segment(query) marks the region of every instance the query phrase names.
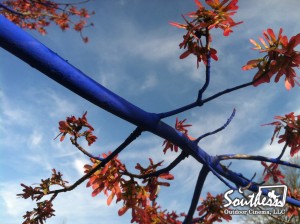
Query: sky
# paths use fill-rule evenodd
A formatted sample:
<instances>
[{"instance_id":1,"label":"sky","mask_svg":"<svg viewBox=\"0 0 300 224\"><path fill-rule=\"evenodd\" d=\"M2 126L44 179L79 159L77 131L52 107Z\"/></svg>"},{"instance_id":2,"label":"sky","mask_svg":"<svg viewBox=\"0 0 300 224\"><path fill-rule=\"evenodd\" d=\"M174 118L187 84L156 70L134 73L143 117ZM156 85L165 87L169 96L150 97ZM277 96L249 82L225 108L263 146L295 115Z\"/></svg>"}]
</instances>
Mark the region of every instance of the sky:
<instances>
[{"instance_id":1,"label":"sky","mask_svg":"<svg viewBox=\"0 0 300 224\"><path fill-rule=\"evenodd\" d=\"M169 111L193 102L196 98L197 92L204 82L204 67L196 68L196 59L191 56L181 61L178 56L182 53L178 46L182 39L183 31L169 25L171 21L182 22L181 14L193 11L197 8L192 0L157 0L149 1L127 0L103 1L90 2L85 6L97 13L89 19L94 23L94 27L86 29L84 33L91 41L87 44L83 43L78 33L71 31L62 32L55 26L48 27L48 35L42 36L33 31L28 32L34 37L96 81L146 111L157 113ZM0 185L0 221L4 224L22 223L22 216L36 205L30 201L18 198L16 194L21 193L22 189L20 183L31 185L50 176L52 167L63 173L65 180L73 183L83 175L83 165L89 163L89 159L77 150L66 140L62 142L53 139L59 133L58 122L72 115L79 117L86 111L89 122L95 129L95 133L98 137L97 142L90 147L82 143L90 152L97 155L113 150L134 130L134 126L110 114L71 92L4 50L0 49ZM210 154L242 153L255 155L278 156L283 145L269 145L273 131L272 127L262 127L261 124L272 122L275 115L283 115L291 112L300 113L299 95L299 86L287 92L281 79L277 84L264 84L257 87L252 86L226 95L208 103L203 106L163 120L173 126L177 117L193 125L190 129L190 135L195 137L218 128L225 123L234 108L238 111L230 125L220 133L202 140L200 146ZM248 38L257 39L268 28L273 28L276 34L281 26L286 36L290 37L300 32L299 13L300 2L296 0L281 1L277 0L253 0L239 2L240 8L234 19L245 23L233 28L234 32L228 37L223 37L221 30L212 30L213 40L212 46L218 51L219 62L212 61L211 83L203 97L208 97L223 90L252 80L255 71L242 71L241 67L249 60L260 56L253 50ZM102 196L91 197L91 189L87 188L84 183L73 191L59 195L54 202L55 215L46 224L90 223L130 223L130 211L120 218L116 212L122 207L122 203L106 205L106 198ZM165 209L187 213L201 165L192 158L187 158L170 172L176 176L169 187L162 188L157 202ZM138 162L146 166L150 157L156 162L164 160L164 165L170 164L177 154L169 152L164 155L162 151L163 140L149 133L143 133L141 137L120 154L119 158L133 171L134 165ZM258 162L233 161L231 168L250 178L256 171L259 177L264 170ZM205 197L208 191L215 195L226 191L227 187L214 176L209 173L201 196ZM231 223L242 223L237 216Z\"/></svg>"}]
</instances>

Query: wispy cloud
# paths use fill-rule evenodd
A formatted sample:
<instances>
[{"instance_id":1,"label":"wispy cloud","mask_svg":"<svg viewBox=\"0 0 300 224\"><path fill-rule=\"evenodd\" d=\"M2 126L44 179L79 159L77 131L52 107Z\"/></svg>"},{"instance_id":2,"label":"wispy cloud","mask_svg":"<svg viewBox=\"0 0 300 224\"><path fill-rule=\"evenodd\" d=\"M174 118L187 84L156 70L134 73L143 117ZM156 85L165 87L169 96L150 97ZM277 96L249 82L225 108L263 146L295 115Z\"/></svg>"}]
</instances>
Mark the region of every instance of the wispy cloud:
<instances>
[{"instance_id":1,"label":"wispy cloud","mask_svg":"<svg viewBox=\"0 0 300 224\"><path fill-rule=\"evenodd\" d=\"M75 159L73 163L73 165L75 169L78 173L80 176L84 175L84 166L85 164L89 164L90 162L88 160L84 159Z\"/></svg>"},{"instance_id":2,"label":"wispy cloud","mask_svg":"<svg viewBox=\"0 0 300 224\"><path fill-rule=\"evenodd\" d=\"M3 127L7 125L16 125L25 126L29 124L32 119L33 121L33 117L30 112L22 110L22 104L25 104L21 100L17 100L20 103L16 104L15 105L16 100L13 101L2 91L0 91L1 111L2 116L0 121L2 122L1 127Z\"/></svg>"},{"instance_id":3,"label":"wispy cloud","mask_svg":"<svg viewBox=\"0 0 300 224\"><path fill-rule=\"evenodd\" d=\"M3 202L3 207L1 208L2 212L5 212L8 216L6 220L4 221L8 221L5 223L21 223L22 218L22 214L25 214L26 209L28 209L32 204L29 200L25 200L20 203L21 198L17 198L16 194L21 192L21 187L20 187L14 183L12 182L2 182L0 186L0 195L1 199Z\"/></svg>"},{"instance_id":4,"label":"wispy cloud","mask_svg":"<svg viewBox=\"0 0 300 224\"><path fill-rule=\"evenodd\" d=\"M34 130L31 135L30 138L30 139L29 143L30 147L36 147L40 145L40 144L43 140L43 135L40 131Z\"/></svg>"}]
</instances>

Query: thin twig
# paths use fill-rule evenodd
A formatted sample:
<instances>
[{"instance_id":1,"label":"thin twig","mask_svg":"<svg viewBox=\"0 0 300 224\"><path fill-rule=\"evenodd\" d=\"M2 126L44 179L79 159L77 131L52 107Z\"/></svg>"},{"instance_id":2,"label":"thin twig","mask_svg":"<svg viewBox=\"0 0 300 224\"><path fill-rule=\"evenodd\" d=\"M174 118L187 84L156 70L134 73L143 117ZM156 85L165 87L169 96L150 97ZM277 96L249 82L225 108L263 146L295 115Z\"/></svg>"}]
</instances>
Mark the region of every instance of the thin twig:
<instances>
[{"instance_id":1,"label":"thin twig","mask_svg":"<svg viewBox=\"0 0 300 224\"><path fill-rule=\"evenodd\" d=\"M252 85L258 81L266 75L267 75L270 70L269 66L271 61L270 59L266 64L265 69L265 71L258 77L250 82L240 85L237 86L232 88L227 89L216 94L203 100L204 101L199 102L199 106L202 106L203 104L208 102L218 97L223 95L237 90L240 89L247 87L251 85Z\"/></svg>"},{"instance_id":2,"label":"thin twig","mask_svg":"<svg viewBox=\"0 0 300 224\"><path fill-rule=\"evenodd\" d=\"M23 16L23 14L16 11L5 5L1 3L0 4L0 8L2 8L13 14L15 14L19 16Z\"/></svg>"},{"instance_id":3,"label":"thin twig","mask_svg":"<svg viewBox=\"0 0 300 224\"><path fill-rule=\"evenodd\" d=\"M82 146L78 144L76 136L75 138L70 137L72 138L70 138L71 143L83 153L89 157L100 161L102 161L105 159L95 156L94 156L85 150Z\"/></svg>"},{"instance_id":4,"label":"thin twig","mask_svg":"<svg viewBox=\"0 0 300 224\"><path fill-rule=\"evenodd\" d=\"M266 69L262 75L255 79L250 82L245 83L228 89L224 90L209 97L205 99L200 101L196 100L196 102L194 102L182 107L171 111L158 114L158 115L160 118L161 119L175 115L183 112L189 110L198 106L200 107L204 105L206 103L223 95L240 89L247 87L252 85L266 75L269 71L269 67L270 61L268 61L266 65Z\"/></svg>"},{"instance_id":5,"label":"thin twig","mask_svg":"<svg viewBox=\"0 0 300 224\"><path fill-rule=\"evenodd\" d=\"M209 30L210 29L206 28L206 45L207 55L206 72L205 82L202 88L199 90L198 95L197 102L203 101L202 100L202 98L203 94L207 88L210 82L210 67L211 59L209 39Z\"/></svg>"},{"instance_id":6,"label":"thin twig","mask_svg":"<svg viewBox=\"0 0 300 224\"><path fill-rule=\"evenodd\" d=\"M231 115L228 119L226 123L222 126L214 131L206 133L207 134L202 135L195 140L196 143L197 141L197 143L202 139L210 135L216 134L216 133L221 131L227 127L229 125L233 118L235 114L236 110L234 109Z\"/></svg>"},{"instance_id":7,"label":"thin twig","mask_svg":"<svg viewBox=\"0 0 300 224\"><path fill-rule=\"evenodd\" d=\"M220 177L222 176L218 174L211 165L208 165L208 166L213 174L222 182L231 189L236 190L238 189L235 187L234 187L222 177Z\"/></svg>"},{"instance_id":8,"label":"thin twig","mask_svg":"<svg viewBox=\"0 0 300 224\"><path fill-rule=\"evenodd\" d=\"M288 145L288 142L286 142L283 148L281 153L277 158L279 161L281 159L284 154L286 149Z\"/></svg>"},{"instance_id":9,"label":"thin twig","mask_svg":"<svg viewBox=\"0 0 300 224\"><path fill-rule=\"evenodd\" d=\"M261 161L275 163L281 165L283 165L296 168L300 168L300 165L294 164L286 161L280 160L279 160L276 158L272 158L261 156L250 155L244 154L230 154L226 155L217 155L217 156L220 161L223 160L237 159L240 160L248 160Z\"/></svg>"}]
</instances>

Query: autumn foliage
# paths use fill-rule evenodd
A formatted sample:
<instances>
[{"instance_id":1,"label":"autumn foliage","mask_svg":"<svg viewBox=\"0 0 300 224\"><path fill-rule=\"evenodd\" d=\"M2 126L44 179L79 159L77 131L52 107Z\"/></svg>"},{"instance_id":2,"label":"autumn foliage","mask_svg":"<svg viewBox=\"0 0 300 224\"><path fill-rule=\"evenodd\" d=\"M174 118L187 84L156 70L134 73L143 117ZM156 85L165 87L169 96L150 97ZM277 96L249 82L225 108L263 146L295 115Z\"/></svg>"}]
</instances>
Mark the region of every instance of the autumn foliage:
<instances>
[{"instance_id":1,"label":"autumn foliage","mask_svg":"<svg viewBox=\"0 0 300 224\"><path fill-rule=\"evenodd\" d=\"M223 35L228 37L230 33L233 32L231 28L243 22L235 22L231 16L235 14L238 7L237 5L238 1L236 0L230 1L205 1L212 9L207 9L202 5L200 1L195 0L198 10L194 12L189 13L183 16L186 24L182 24L175 22L171 22L170 24L176 27L186 29L187 33L183 36L184 40L179 44L180 48L188 49L180 55L180 59L184 59L191 54L194 54L197 58L197 68L202 60L207 65L207 54L209 51L211 59L218 60L217 51L213 48L209 48L209 43L212 39L208 33L210 29L215 28L219 28L223 30ZM205 37L210 40L206 42L206 46L201 42L201 37ZM185 16L189 17L192 21L188 21Z\"/></svg>"},{"instance_id":2,"label":"autumn foliage","mask_svg":"<svg viewBox=\"0 0 300 224\"><path fill-rule=\"evenodd\" d=\"M169 183L160 181L159 179L163 179L172 180L173 178L172 174L167 173L156 176L145 178L142 177L145 175L156 171L157 167L161 166L162 162L154 164L151 158L150 160L149 158L150 164L147 168L143 168L139 163L134 167L139 171L139 174L131 174L126 167L117 157L109 161L104 167L94 173L90 178L87 187L92 187L93 189L92 196L95 196L102 192L107 196L107 205L110 205L115 198L117 203L121 201L123 203L123 207L119 209L118 213L120 216L127 212L130 208L132 215L132 222L143 223L152 223L156 219L166 223L170 214L158 210L159 208L155 202L157 195L159 186L169 186ZM87 173L101 162L91 159L93 165L85 165L85 172ZM134 178L143 178L141 184ZM107 154L102 154L103 158L107 158Z\"/></svg>"},{"instance_id":3,"label":"autumn foliage","mask_svg":"<svg viewBox=\"0 0 300 224\"><path fill-rule=\"evenodd\" d=\"M92 188L92 196L94 197L101 193L107 196L107 205L109 205L114 201L117 203L121 202L123 204L117 214L121 216L129 210L131 211L132 218L131 222L140 223L144 223L181 224L180 218L187 216L183 213L178 214L174 211L170 212L161 208L156 201L159 192L159 188L163 186L167 187L171 185L163 180L173 180L174 176L168 172L156 172L163 163L163 161L154 164L153 159L149 158L149 164L146 168L137 162L135 169L139 172L135 173L128 171L125 165L119 160L117 156L112 159L102 167L93 172L93 169L99 165L111 152L101 154L102 156L91 158L91 163L84 166L85 172L89 178L86 186ZM54 215L54 211L52 203L58 193L54 190L49 189L56 185L60 186L66 191L71 187L66 185L68 182L62 179L62 174L53 169L52 177L41 181L38 187L33 188L22 183L23 193L17 195L25 199L30 198L37 201L37 207L32 211L26 213L23 224L36 223L42 223ZM94 130L87 120L86 111L82 117L75 118L74 116L69 117L64 121L59 121L60 140L63 141L66 135L70 135L71 142L80 150L84 150L77 142L77 138L84 137L87 142L92 144L86 136L85 132ZM232 219L230 215L224 215L222 203L224 199L221 193L215 198L209 193L206 200L202 200L202 204L198 206L199 216L193 220L202 220L206 223L213 223L213 221L228 220ZM188 127L192 126L189 124L185 124L185 119L181 121L176 119L175 128L188 136ZM54 193L53 197L49 200L40 201L44 196ZM88 128L88 130L83 131L82 128ZM172 152L172 145L169 146ZM166 152L165 147L162 151Z\"/></svg>"},{"instance_id":4,"label":"autumn foliage","mask_svg":"<svg viewBox=\"0 0 300 224\"><path fill-rule=\"evenodd\" d=\"M286 89L290 90L296 84L300 85L300 83L296 80L300 78L296 74L294 68L299 68L300 64L300 53L294 49L300 44L300 33L292 37L288 40L287 36L282 35L283 31L282 28L280 29L277 38L273 30L270 28L263 32L265 39L259 37L261 44L258 43L252 39L249 40L255 47L252 49L258 50L262 53L267 53L264 57L248 61L247 65L243 66L243 70L247 70L255 68L258 68L258 71L254 77L254 87L262 83L269 82L272 77L276 74L275 78L275 82L279 81L281 77L285 75L285 85Z\"/></svg>"},{"instance_id":5,"label":"autumn foliage","mask_svg":"<svg viewBox=\"0 0 300 224\"><path fill-rule=\"evenodd\" d=\"M224 204L225 204L224 200L224 196L221 194L216 195L218 196L212 196L208 191L206 199L201 199L202 203L201 204L197 209L199 212L198 216L203 217L200 221L207 224L213 223L217 221L218 222L223 222L222 218L223 219L227 221L233 220L232 219L231 215L227 214L226 215L224 211L225 209Z\"/></svg>"},{"instance_id":6,"label":"autumn foliage","mask_svg":"<svg viewBox=\"0 0 300 224\"><path fill-rule=\"evenodd\" d=\"M274 132L271 141L271 145L275 137L279 137L278 143L283 143L288 144L286 145L290 147L290 156L292 157L299 152L300 148L300 115L294 115L294 112L287 114L284 116L275 116L276 121L268 124L266 125L271 125L275 126ZM283 131L284 129L284 133L280 135L282 129Z\"/></svg>"},{"instance_id":7,"label":"autumn foliage","mask_svg":"<svg viewBox=\"0 0 300 224\"><path fill-rule=\"evenodd\" d=\"M83 36L82 32L85 27L93 25L92 23L87 24L87 19L95 12L89 12L87 9L78 7L78 5L88 2L89 0L83 2L63 3L56 3L55 1L41 0L7 0L2 3L5 8L0 6L0 14L4 15L8 19L21 27L25 29L36 30L43 35L47 34L46 27L53 23L60 27L63 31L71 28L80 33L81 37L84 42L88 42L88 37Z\"/></svg>"},{"instance_id":8,"label":"autumn foliage","mask_svg":"<svg viewBox=\"0 0 300 224\"><path fill-rule=\"evenodd\" d=\"M87 187L91 189L93 197L103 193L107 198L107 206L114 202L122 204L117 214L121 216L131 211L131 222L147 224L151 223L176 224L183 223L186 218L191 219L193 223L209 223L229 221L233 218L224 212L224 198L222 194L214 196L209 192L205 199L201 198L200 204L195 207L198 212L197 217L191 217L187 214L168 211L160 207L157 201L160 187L168 187L174 178L170 171L182 160L188 156L184 150L168 167L162 169L163 161L155 162L150 157L148 166L137 163L135 167L135 172L129 171L126 166L118 157L118 152L122 150L123 144L114 151L95 156L91 154L78 143L80 138L86 141L90 147L98 138L93 134L94 128L88 123L86 111L81 117L70 116L59 122L60 141L65 140L66 136L70 136L70 141L76 148L89 157L91 162L84 166L85 175L72 185L67 185L68 182L62 179L62 174L54 169L51 177L41 181L35 188L21 183L24 193L17 195L23 198L29 198L37 203L37 207L32 211L26 212L23 224L36 223L41 224L54 215L53 201L59 193L72 190L87 179ZM212 47L214 41L209 31L214 28L222 30L224 36L228 36L233 32L233 28L243 22L235 22L232 17L238 10L238 0L206 0L207 8L199 0L195 0L197 10L183 15L184 24L171 21L171 25L185 30L183 41L178 45L185 50L178 58L183 59L193 54L197 61L197 68L202 62L206 69L206 81L204 87L199 91L201 96L209 83L209 77L210 59L218 60L217 50ZM230 89L232 91L249 86L256 86L269 82L274 75L276 83L284 76L286 89L291 89L295 84L299 84L295 69L299 68L300 62L300 53L295 49L300 43L300 33L288 39L280 28L277 37L271 27L262 33L265 38L259 38L260 44L250 38L250 42L265 56L248 61L242 70L258 69L252 82ZM45 29L52 21L64 30L68 29L73 23L73 29L80 32L86 25L86 19L91 14L84 8L80 9L71 4L60 4L49 1L17 1L11 0L3 3L12 10L1 7L0 12L12 21L24 28L39 30L42 35L46 33ZM276 183L284 183L284 176L280 169L281 158L287 148L290 148L290 157L296 156L300 149L300 116L290 113L283 116L276 116L274 122L267 124L275 127L271 142L278 137L278 143L284 143L281 155L271 162L266 158L260 161L264 169L263 174L265 182L272 179ZM180 120L176 118L174 130L192 144L197 144L202 137L214 134L224 129L231 121L236 110L228 120L225 125L215 131L196 138L190 137L188 128L192 125L187 123L186 119ZM178 153L180 148L169 140L163 140L163 153ZM289 189L288 194L292 198L300 200L300 193L296 190ZM293 205L288 205L288 216L295 215L299 210ZM203 164L203 166L213 172L212 164ZM80 20L74 23L70 18L75 15ZM196 106L203 106L202 97L196 101L202 103ZM222 91L220 95L230 92ZM53 186L61 188L56 191ZM249 186L253 183L251 178ZM143 131L137 127L137 131ZM224 166L224 170L230 170ZM198 202L199 198L193 199Z\"/></svg>"},{"instance_id":9,"label":"autumn foliage","mask_svg":"<svg viewBox=\"0 0 300 224\"><path fill-rule=\"evenodd\" d=\"M62 179L62 174L54 169L52 169L52 174L51 178L48 178L44 180L42 179L40 184L34 188L23 184L20 185L24 188L22 194L18 194L18 196L24 198L24 199L31 198L31 200L36 201L37 207L31 211L27 211L25 215L23 216L24 220L23 224L32 224L30 223L39 224L43 224L49 218L54 217L54 211L52 201L56 198L57 194L53 194L50 199L46 199L43 201L40 200L46 195L51 194L50 187L57 186L65 188L68 182Z\"/></svg>"}]
</instances>

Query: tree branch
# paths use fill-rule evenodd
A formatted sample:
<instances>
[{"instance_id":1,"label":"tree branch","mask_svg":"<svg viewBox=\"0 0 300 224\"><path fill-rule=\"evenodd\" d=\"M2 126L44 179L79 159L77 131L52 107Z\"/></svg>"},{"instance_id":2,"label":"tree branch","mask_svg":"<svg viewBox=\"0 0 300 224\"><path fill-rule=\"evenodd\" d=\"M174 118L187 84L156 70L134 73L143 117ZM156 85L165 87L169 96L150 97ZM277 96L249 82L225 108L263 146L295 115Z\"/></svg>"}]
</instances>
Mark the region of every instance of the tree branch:
<instances>
[{"instance_id":1,"label":"tree branch","mask_svg":"<svg viewBox=\"0 0 300 224\"><path fill-rule=\"evenodd\" d=\"M206 68L206 73L205 82L202 88L199 90L198 95L197 102L201 102L203 94L207 88L210 82L210 70L211 56L210 51L209 34L209 30L210 29L206 28L206 34L205 32L206 42L207 57Z\"/></svg>"},{"instance_id":2,"label":"tree branch","mask_svg":"<svg viewBox=\"0 0 300 224\"><path fill-rule=\"evenodd\" d=\"M37 69L49 77L72 91L82 97L112 114L140 128L137 137L142 130L148 131L169 141L178 146L188 155L190 155L203 165L210 165L212 172L217 173L238 186L245 187L250 183L236 173L222 167L220 163L214 161L229 159L234 159L234 156L211 156L194 142L189 139L184 135L160 120L163 116L145 111L112 92L93 80L35 39L7 19L0 15L0 46L2 47L33 67ZM99 164L99 168L104 165L136 138L129 135L129 142L126 141L121 145L111 154ZM204 100L200 103L205 103L222 95L253 84L254 81L223 91ZM92 173L88 173L67 189L63 189L58 192L62 192L74 189L78 185L92 175ZM300 207L300 202L287 196L287 202ZM249 187L250 191L258 191L258 186L254 184ZM185 106L185 109L197 106L197 101L195 103ZM281 160L271 159L280 164ZM175 114L181 110L177 109ZM166 115L171 116L172 112ZM258 160L257 157L252 160ZM300 166L292 166L298 168ZM248 157L243 159L250 159Z\"/></svg>"},{"instance_id":3,"label":"tree branch","mask_svg":"<svg viewBox=\"0 0 300 224\"><path fill-rule=\"evenodd\" d=\"M171 111L158 114L161 119L175 115L183 112L189 110L198 106L199 107L203 106L204 104L210 101L228 93L244 88L252 85L267 74L269 71L270 60L269 60L266 65L266 69L264 73L262 73L262 75L255 79L250 82L245 83L228 89L224 90L209 97L203 100L198 100L199 98L194 102L192 103L177 109Z\"/></svg>"},{"instance_id":4,"label":"tree branch","mask_svg":"<svg viewBox=\"0 0 300 224\"><path fill-rule=\"evenodd\" d=\"M288 145L288 142L286 142L283 148L281 153L277 158L277 160L280 160L284 154L286 149Z\"/></svg>"},{"instance_id":5,"label":"tree branch","mask_svg":"<svg viewBox=\"0 0 300 224\"><path fill-rule=\"evenodd\" d=\"M183 224L189 224L192 222L193 216L197 206L201 193L205 180L209 172L209 168L205 165L202 166L204 167L202 167L198 177L194 192L190 207L188 213L183 222Z\"/></svg>"},{"instance_id":6,"label":"tree branch","mask_svg":"<svg viewBox=\"0 0 300 224\"><path fill-rule=\"evenodd\" d=\"M16 11L5 5L0 2L0 8L2 8L9 12L18 16L22 16L20 17L25 16L23 14Z\"/></svg>"},{"instance_id":7,"label":"tree branch","mask_svg":"<svg viewBox=\"0 0 300 224\"><path fill-rule=\"evenodd\" d=\"M73 185L69 186L66 186L66 187L62 189L54 190L48 192L47 195L52 194L58 194L58 193L70 191L74 189L90 177L98 170L103 167L112 159L117 155L124 149L132 142L142 133L142 128L141 130L138 126L128 137L125 141L110 154L100 162L97 166L92 169L86 174L76 181Z\"/></svg>"},{"instance_id":8,"label":"tree branch","mask_svg":"<svg viewBox=\"0 0 300 224\"><path fill-rule=\"evenodd\" d=\"M240 85L237 86L232 88L227 89L216 94L203 100L204 101L199 102L199 106L202 106L203 104L208 102L214 99L218 98L218 97L231 92L244 88L254 84L254 83L258 81L263 77L268 74L268 73L270 70L270 65L271 61L270 58L266 64L265 69L265 70L260 76L250 82Z\"/></svg>"},{"instance_id":9,"label":"tree branch","mask_svg":"<svg viewBox=\"0 0 300 224\"><path fill-rule=\"evenodd\" d=\"M295 164L285 161L280 160L277 158L272 158L261 156L255 155L237 154L229 154L227 155L217 155L217 156L220 161L225 160L235 159L242 160L248 160L261 161L275 163L281 165L283 165L296 168L300 168L300 165Z\"/></svg>"}]
</instances>

